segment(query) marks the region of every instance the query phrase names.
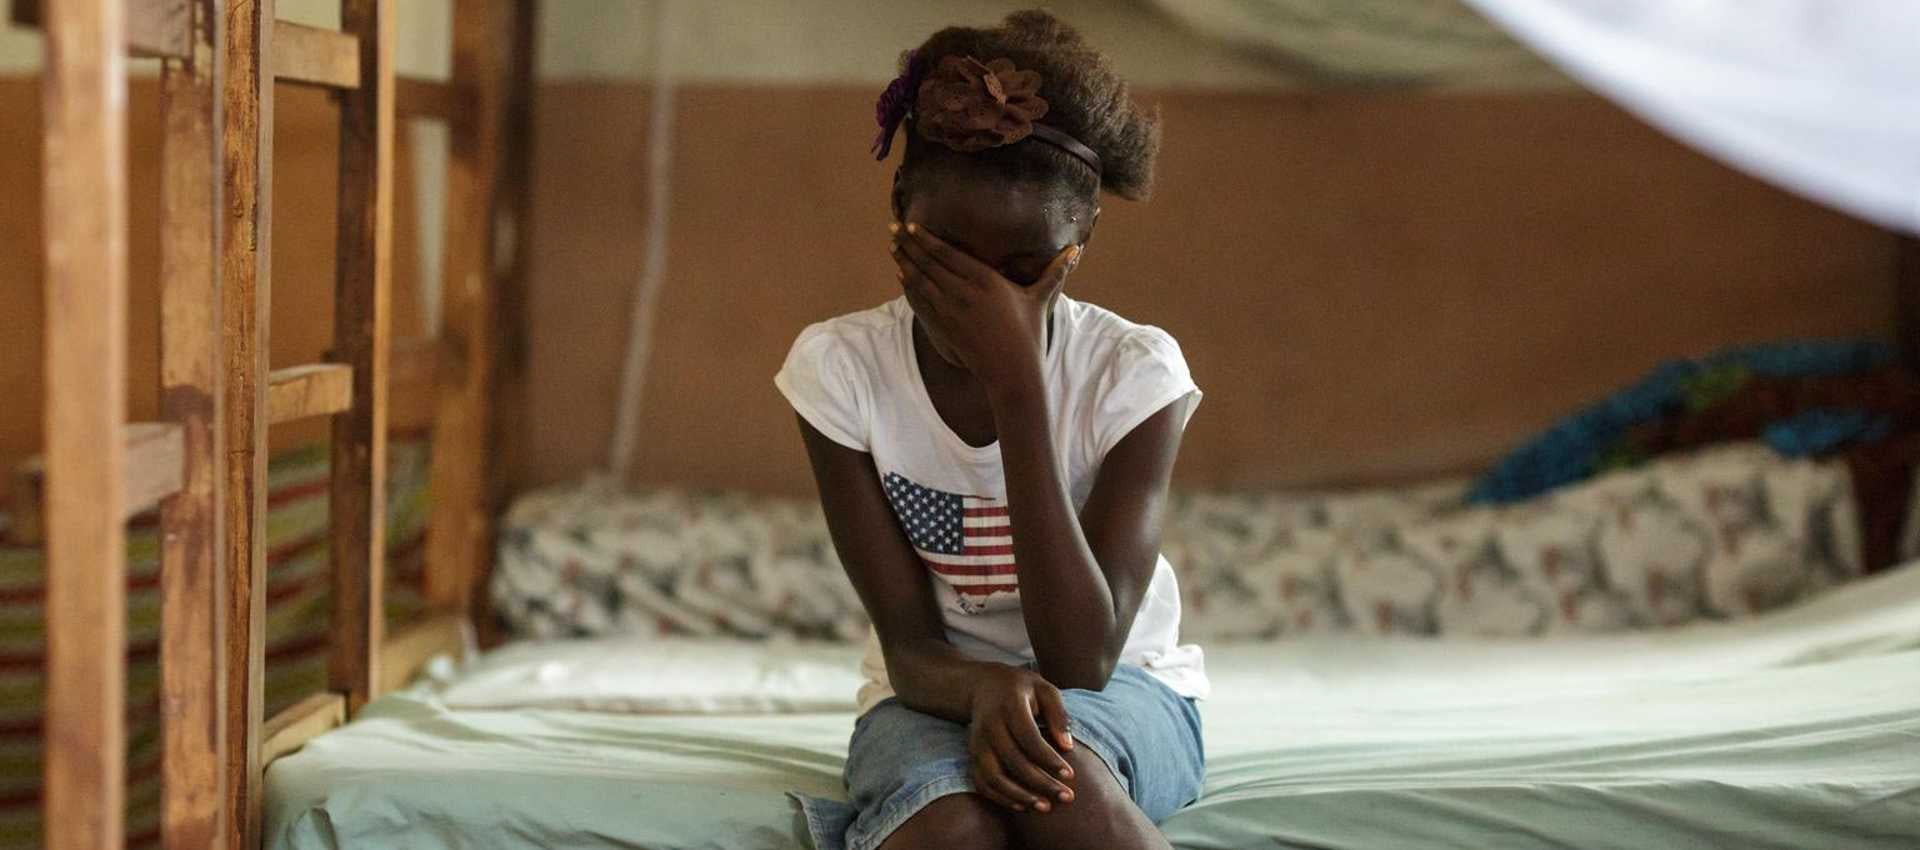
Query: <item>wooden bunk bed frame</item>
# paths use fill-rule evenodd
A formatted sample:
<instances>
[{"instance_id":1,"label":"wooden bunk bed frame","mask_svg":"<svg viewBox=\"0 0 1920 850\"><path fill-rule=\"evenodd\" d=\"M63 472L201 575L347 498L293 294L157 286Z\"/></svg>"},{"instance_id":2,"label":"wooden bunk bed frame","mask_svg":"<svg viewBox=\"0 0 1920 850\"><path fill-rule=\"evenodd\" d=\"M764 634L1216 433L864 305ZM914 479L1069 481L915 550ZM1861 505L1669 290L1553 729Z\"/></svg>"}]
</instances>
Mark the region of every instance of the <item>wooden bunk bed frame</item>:
<instances>
[{"instance_id":1,"label":"wooden bunk bed frame","mask_svg":"<svg viewBox=\"0 0 1920 850\"><path fill-rule=\"evenodd\" d=\"M14 22L44 29L45 333L45 451L16 505L47 544L44 824L46 847L79 850L121 847L125 777L125 518L157 506L161 512L162 844L177 850L258 847L265 765L349 718L373 697L404 682L433 656L466 649L491 549L491 521L500 495L486 473L493 425L489 393L513 329L496 327L503 297L512 301L524 263L497 250L496 233L516 234L526 218L532 40L537 11L532 0L454 0L452 81L396 80L393 61L394 0L343 0L339 31L278 21L272 0L13 0ZM263 716L267 432L271 425L318 416L331 417L331 617L327 687L268 719ZM333 92L340 111L335 337L325 361L270 371L266 362L271 284L273 109L275 83L317 86ZM127 282L126 65L130 55L161 59L164 162L161 192L161 418L154 422L127 422ZM434 340L391 340L394 131L400 117L436 118L450 125L443 328ZM425 580L429 614L389 631L383 616L386 442L389 425L432 431L431 512ZM431 399L411 421L390 423L389 395Z\"/></svg>"}]
</instances>

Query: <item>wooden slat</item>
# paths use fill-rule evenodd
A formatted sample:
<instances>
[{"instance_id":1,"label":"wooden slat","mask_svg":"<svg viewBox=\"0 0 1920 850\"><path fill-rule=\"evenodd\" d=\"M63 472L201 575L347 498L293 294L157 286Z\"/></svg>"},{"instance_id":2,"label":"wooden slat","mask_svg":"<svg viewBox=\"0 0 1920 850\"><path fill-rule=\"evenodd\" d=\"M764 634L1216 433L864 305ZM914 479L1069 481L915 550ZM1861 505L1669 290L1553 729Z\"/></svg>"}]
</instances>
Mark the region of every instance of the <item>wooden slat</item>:
<instances>
[{"instance_id":1,"label":"wooden slat","mask_svg":"<svg viewBox=\"0 0 1920 850\"><path fill-rule=\"evenodd\" d=\"M391 347L388 378L389 392L388 429L390 434L415 434L428 431L432 425L435 397L439 380L439 340L427 338L396 340Z\"/></svg>"},{"instance_id":2,"label":"wooden slat","mask_svg":"<svg viewBox=\"0 0 1920 850\"><path fill-rule=\"evenodd\" d=\"M330 688L345 695L350 714L378 692L384 585L387 374L391 328L391 243L393 190L394 88L392 57L393 9L390 0L345 0L342 10L342 30L357 36L367 84L340 94L341 119L334 359L352 366L356 377L352 409L334 417L331 495L333 602L329 666Z\"/></svg>"},{"instance_id":3,"label":"wooden slat","mask_svg":"<svg viewBox=\"0 0 1920 850\"><path fill-rule=\"evenodd\" d=\"M163 415L178 425L185 457L181 490L162 510L160 671L162 740L161 835L166 850L226 849L225 819L225 591L224 518L225 437L221 420L223 376L219 263L221 215L219 46L223 43L224 18L214 0L192 0L191 45L187 58L165 60L162 69L161 302L161 403Z\"/></svg>"},{"instance_id":4,"label":"wooden slat","mask_svg":"<svg viewBox=\"0 0 1920 850\"><path fill-rule=\"evenodd\" d=\"M125 448L125 493L123 509L127 518L157 508L164 499L180 491L184 480L185 449L181 427L174 423L133 423L122 428Z\"/></svg>"},{"instance_id":5,"label":"wooden slat","mask_svg":"<svg viewBox=\"0 0 1920 850\"><path fill-rule=\"evenodd\" d=\"M227 36L222 55L223 162L222 331L225 367L224 410L226 441L224 512L227 524L222 548L228 565L226 668L226 778L227 844L231 850L257 848L261 808L259 748L263 693L265 581L266 413L267 340L271 275L272 93L272 38L275 0L230 3L225 10Z\"/></svg>"},{"instance_id":6,"label":"wooden slat","mask_svg":"<svg viewBox=\"0 0 1920 850\"><path fill-rule=\"evenodd\" d=\"M491 514L487 484L492 423L489 413L493 357L495 184L507 72L511 10L505 0L455 0L453 78L456 85L473 93L473 105L453 124L446 194L447 223L442 335L448 348L462 352L461 370L438 388L429 487L434 494L428 525L424 590L431 604L462 611L472 610L476 600L476 576L489 551Z\"/></svg>"},{"instance_id":7,"label":"wooden slat","mask_svg":"<svg viewBox=\"0 0 1920 850\"><path fill-rule=\"evenodd\" d=\"M396 113L403 118L429 118L452 124L459 115L471 108L471 98L465 89L457 87L451 82L399 76L396 80Z\"/></svg>"},{"instance_id":8,"label":"wooden slat","mask_svg":"<svg viewBox=\"0 0 1920 850\"><path fill-rule=\"evenodd\" d=\"M172 423L134 423L121 427L125 486L122 504L128 518L150 511L182 487L185 452L180 428ZM45 455L36 455L20 463L12 474L12 512L9 517L9 535L16 542L32 544L43 541L46 519L44 513L47 462Z\"/></svg>"},{"instance_id":9,"label":"wooden slat","mask_svg":"<svg viewBox=\"0 0 1920 850\"><path fill-rule=\"evenodd\" d=\"M191 0L126 0L124 13L125 43L128 52L135 56L161 58L185 58L191 47ZM42 20L41 0L14 0L12 15L14 22L23 26L38 27Z\"/></svg>"},{"instance_id":10,"label":"wooden slat","mask_svg":"<svg viewBox=\"0 0 1920 850\"><path fill-rule=\"evenodd\" d=\"M313 694L281 711L263 724L261 750L258 758L263 768L281 756L297 751L308 741L320 734L343 725L346 717L345 701L341 695L333 693Z\"/></svg>"},{"instance_id":11,"label":"wooden slat","mask_svg":"<svg viewBox=\"0 0 1920 850\"><path fill-rule=\"evenodd\" d=\"M308 84L340 89L357 88L361 83L360 44L353 34L276 20L273 30L274 77L279 81Z\"/></svg>"},{"instance_id":12,"label":"wooden slat","mask_svg":"<svg viewBox=\"0 0 1920 850\"><path fill-rule=\"evenodd\" d=\"M1908 236L1896 236L1894 277L1896 314L1894 330L1905 362L1910 368L1920 370L1920 237Z\"/></svg>"},{"instance_id":13,"label":"wooden slat","mask_svg":"<svg viewBox=\"0 0 1920 850\"><path fill-rule=\"evenodd\" d=\"M338 364L310 364L275 370L270 374L267 405L269 424L280 424L314 416L329 415L348 409L352 401L353 369L349 366Z\"/></svg>"},{"instance_id":14,"label":"wooden slat","mask_svg":"<svg viewBox=\"0 0 1920 850\"><path fill-rule=\"evenodd\" d=\"M381 691L390 691L407 684L434 658L441 655L451 656L456 662L464 660L472 641L466 615L456 611L431 612L420 621L399 630L385 641L381 649Z\"/></svg>"},{"instance_id":15,"label":"wooden slat","mask_svg":"<svg viewBox=\"0 0 1920 850\"><path fill-rule=\"evenodd\" d=\"M45 406L47 551L43 815L46 847L81 850L120 847L123 839L125 676L125 447L121 432L126 403L127 245L126 98L123 4L118 0L72 0L51 5L44 17L47 47L42 94L45 264L45 386L50 387Z\"/></svg>"}]
</instances>

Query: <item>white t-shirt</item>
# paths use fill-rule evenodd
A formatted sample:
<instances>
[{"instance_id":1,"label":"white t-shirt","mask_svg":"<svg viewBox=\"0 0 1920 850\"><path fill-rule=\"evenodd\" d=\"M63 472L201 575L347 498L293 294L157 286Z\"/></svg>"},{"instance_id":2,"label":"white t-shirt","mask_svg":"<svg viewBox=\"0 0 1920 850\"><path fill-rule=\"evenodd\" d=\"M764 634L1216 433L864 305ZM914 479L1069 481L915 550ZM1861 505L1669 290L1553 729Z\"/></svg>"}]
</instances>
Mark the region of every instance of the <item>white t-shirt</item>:
<instances>
[{"instance_id":1,"label":"white t-shirt","mask_svg":"<svg viewBox=\"0 0 1920 850\"><path fill-rule=\"evenodd\" d=\"M913 312L902 297L881 306L811 325L797 339L774 382L800 415L829 440L871 455L897 519L928 570L950 642L971 657L1022 665L1035 659L1022 615L999 446L971 447L945 425L922 381L912 342ZM1055 445L1075 508L1083 507L1105 454L1140 423L1179 398L1200 396L1176 342L1159 328L1132 323L1103 308L1061 297L1056 303L1044 370ZM1208 688L1200 647L1177 644L1181 604L1173 569L1161 555L1119 661L1140 666L1185 697L1204 698ZM858 703L863 713L893 694L876 634L870 634Z\"/></svg>"}]
</instances>

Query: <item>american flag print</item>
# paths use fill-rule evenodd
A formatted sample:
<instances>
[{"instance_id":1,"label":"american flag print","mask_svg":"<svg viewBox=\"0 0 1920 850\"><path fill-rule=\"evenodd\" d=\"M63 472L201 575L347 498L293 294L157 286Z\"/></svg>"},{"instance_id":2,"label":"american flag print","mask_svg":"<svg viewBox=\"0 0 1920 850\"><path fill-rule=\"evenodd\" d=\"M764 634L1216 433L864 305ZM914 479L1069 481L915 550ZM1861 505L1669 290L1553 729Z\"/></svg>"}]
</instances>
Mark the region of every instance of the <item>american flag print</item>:
<instances>
[{"instance_id":1,"label":"american flag print","mask_svg":"<svg viewBox=\"0 0 1920 850\"><path fill-rule=\"evenodd\" d=\"M990 602L1018 599L1018 582L1009 515L1004 500L949 493L920 485L892 471L883 476L884 489L904 532L926 566L957 593L962 609L972 614L987 610Z\"/></svg>"}]
</instances>

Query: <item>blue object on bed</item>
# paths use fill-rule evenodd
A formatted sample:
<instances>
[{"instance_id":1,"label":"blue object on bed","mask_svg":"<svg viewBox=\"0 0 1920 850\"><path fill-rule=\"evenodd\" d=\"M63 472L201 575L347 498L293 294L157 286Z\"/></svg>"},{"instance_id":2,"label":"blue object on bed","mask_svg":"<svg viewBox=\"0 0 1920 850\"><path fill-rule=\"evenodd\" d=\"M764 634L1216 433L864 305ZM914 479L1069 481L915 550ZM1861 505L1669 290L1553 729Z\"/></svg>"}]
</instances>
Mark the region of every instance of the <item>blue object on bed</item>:
<instances>
[{"instance_id":1,"label":"blue object on bed","mask_svg":"<svg viewBox=\"0 0 1920 850\"><path fill-rule=\"evenodd\" d=\"M1893 358L1892 348L1880 340L1806 340L1730 348L1696 360L1676 360L1663 363L1639 381L1565 419L1508 455L1473 483L1466 498L1473 504L1499 504L1520 500L1590 477L1603 467L1611 451L1630 428L1682 410L1700 409L1732 392L1748 375L1775 378L1833 376L1865 373L1886 366ZM1863 411L1831 411L1824 417L1781 423L1778 439L1770 428L1767 439L1777 447L1788 446L1807 455L1858 439L1874 430L1873 424L1835 418L1839 414L1869 416Z\"/></svg>"}]
</instances>

